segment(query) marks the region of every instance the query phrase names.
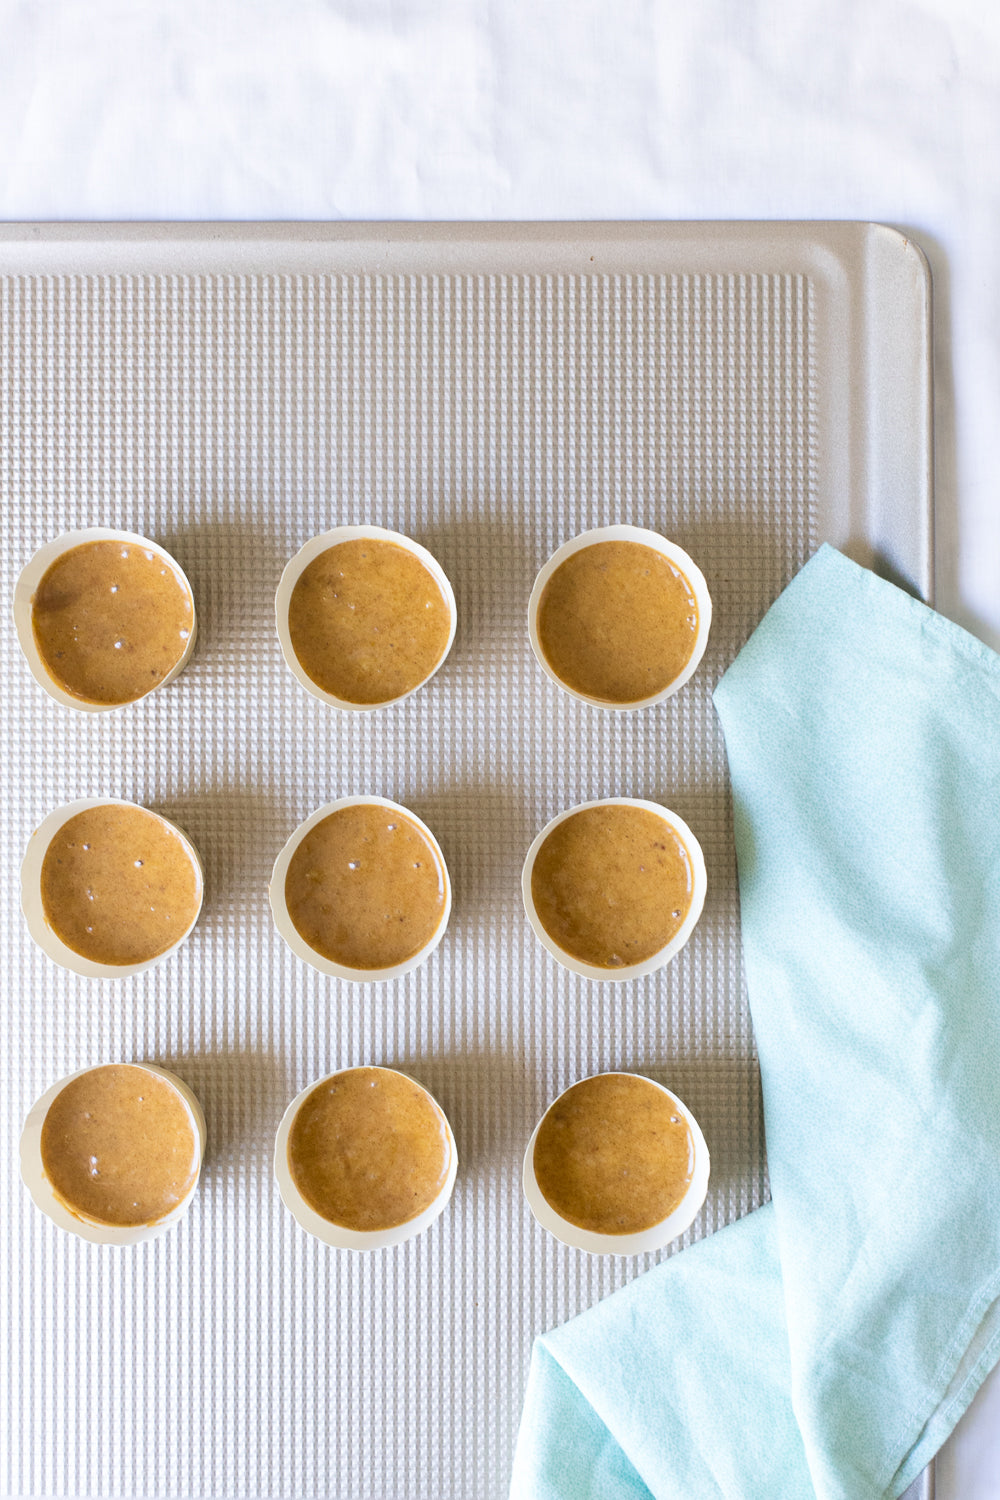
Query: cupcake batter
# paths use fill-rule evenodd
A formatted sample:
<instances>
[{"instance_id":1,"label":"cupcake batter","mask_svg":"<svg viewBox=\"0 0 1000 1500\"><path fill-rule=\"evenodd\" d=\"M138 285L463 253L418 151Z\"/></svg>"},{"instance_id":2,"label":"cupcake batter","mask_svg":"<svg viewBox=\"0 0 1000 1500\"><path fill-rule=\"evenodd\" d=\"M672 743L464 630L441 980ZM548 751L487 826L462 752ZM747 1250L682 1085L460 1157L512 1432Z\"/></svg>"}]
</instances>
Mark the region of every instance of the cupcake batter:
<instances>
[{"instance_id":1,"label":"cupcake batter","mask_svg":"<svg viewBox=\"0 0 1000 1500\"><path fill-rule=\"evenodd\" d=\"M293 650L306 675L324 691L348 703L370 706L391 701L418 687L440 663L448 645L451 623L450 609L434 577L415 554L396 543L376 538L344 541L324 551L306 567L296 583L289 602L288 625Z\"/></svg>"},{"instance_id":2,"label":"cupcake batter","mask_svg":"<svg viewBox=\"0 0 1000 1500\"><path fill-rule=\"evenodd\" d=\"M613 1072L578 1082L554 1103L544 1117L535 1140L532 1163L539 1190L553 1209L577 1228L607 1235L635 1234L661 1223L679 1204L691 1182L694 1160L693 1140L687 1122L668 1095L648 1079Z\"/></svg>"},{"instance_id":3,"label":"cupcake batter","mask_svg":"<svg viewBox=\"0 0 1000 1500\"><path fill-rule=\"evenodd\" d=\"M292 1178L305 1201L324 1219L355 1231L381 1231L409 1222L430 1206L445 1184L450 1164L450 1141L444 1116L423 1088L389 1069L363 1067L346 1071L322 1082L309 1094L297 1112L288 1138L287 1157Z\"/></svg>"},{"instance_id":4,"label":"cupcake batter","mask_svg":"<svg viewBox=\"0 0 1000 1500\"><path fill-rule=\"evenodd\" d=\"M445 873L435 849L415 822L394 810L373 803L341 807L312 828L296 847L285 878L285 901L292 924L309 946L328 960L356 970L384 970L408 961L430 941L441 922L445 905Z\"/></svg>"},{"instance_id":5,"label":"cupcake batter","mask_svg":"<svg viewBox=\"0 0 1000 1500\"><path fill-rule=\"evenodd\" d=\"M68 695L92 704L119 705L134 701L155 688L175 667L187 649L193 627L192 596L174 570L160 555L135 543L92 541L69 550L54 561L43 576L32 599L32 627L36 647L49 675Z\"/></svg>"},{"instance_id":6,"label":"cupcake batter","mask_svg":"<svg viewBox=\"0 0 1000 1500\"><path fill-rule=\"evenodd\" d=\"M577 961L600 968L614 969L640 964L662 950L677 933L692 903L693 873L686 845L665 818L644 808L611 804L584 809L566 818L553 829L540 846L531 872L531 892L538 919L555 943Z\"/></svg>"},{"instance_id":7,"label":"cupcake batter","mask_svg":"<svg viewBox=\"0 0 1000 1500\"><path fill-rule=\"evenodd\" d=\"M77 1217L108 1226L138 1226L159 1223L189 1194L198 1173L197 1140L185 1102L170 1081L135 1065L117 1064L90 1069L69 1082L51 1103L42 1125L41 1148L43 1170L59 1200Z\"/></svg>"},{"instance_id":8,"label":"cupcake batter","mask_svg":"<svg viewBox=\"0 0 1000 1500\"><path fill-rule=\"evenodd\" d=\"M640 702L665 690L684 671L696 643L699 616L694 590L685 575L661 553L642 543L619 540L598 542L572 553L556 568L542 591L537 616L537 632L542 654L555 675L571 689L599 702L615 706Z\"/></svg>"},{"instance_id":9,"label":"cupcake batter","mask_svg":"<svg viewBox=\"0 0 1000 1500\"><path fill-rule=\"evenodd\" d=\"M201 896L200 877L179 835L154 814L139 807L108 804L84 810L68 820L52 838L41 865L41 898L46 922L68 948L97 963L122 966L144 963L165 952L186 933L197 915Z\"/></svg>"}]
</instances>

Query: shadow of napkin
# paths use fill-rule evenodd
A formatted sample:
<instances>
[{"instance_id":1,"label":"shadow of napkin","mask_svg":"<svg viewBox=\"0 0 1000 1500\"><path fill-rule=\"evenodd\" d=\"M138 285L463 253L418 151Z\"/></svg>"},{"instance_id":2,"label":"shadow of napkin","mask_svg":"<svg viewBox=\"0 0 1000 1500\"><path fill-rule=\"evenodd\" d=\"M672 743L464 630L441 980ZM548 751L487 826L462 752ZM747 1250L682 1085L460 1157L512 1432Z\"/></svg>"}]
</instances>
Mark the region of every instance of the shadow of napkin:
<instances>
[{"instance_id":1,"label":"shadow of napkin","mask_svg":"<svg viewBox=\"0 0 1000 1500\"><path fill-rule=\"evenodd\" d=\"M535 1344L514 1466L512 1500L609 1500L650 1495L693 1500L857 1500L900 1495L941 1446L1000 1352L1000 657L919 602L824 545L773 606L715 690L731 771L748 992L761 1065L772 1203L664 1263Z\"/></svg>"}]
</instances>

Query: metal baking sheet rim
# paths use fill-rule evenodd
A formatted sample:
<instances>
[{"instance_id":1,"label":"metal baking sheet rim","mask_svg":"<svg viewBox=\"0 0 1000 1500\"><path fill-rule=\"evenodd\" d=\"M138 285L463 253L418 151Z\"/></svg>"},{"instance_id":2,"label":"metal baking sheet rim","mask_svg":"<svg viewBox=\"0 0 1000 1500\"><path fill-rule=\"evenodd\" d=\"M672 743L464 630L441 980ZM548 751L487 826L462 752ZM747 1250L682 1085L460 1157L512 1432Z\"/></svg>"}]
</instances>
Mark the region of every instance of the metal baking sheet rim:
<instances>
[{"instance_id":1,"label":"metal baking sheet rim","mask_svg":"<svg viewBox=\"0 0 1000 1500\"><path fill-rule=\"evenodd\" d=\"M933 593L931 289L927 259L908 232L883 224L840 221L763 222L603 222L589 223L235 223L0 224L0 271L10 274L421 274L598 275L779 272L808 275L817 290L818 347L828 364L817 385L831 397L819 414L822 458L817 508L820 536L929 600Z\"/></svg>"},{"instance_id":2,"label":"metal baking sheet rim","mask_svg":"<svg viewBox=\"0 0 1000 1500\"><path fill-rule=\"evenodd\" d=\"M559 222L520 223L29 223L0 225L0 275L203 274L579 274L583 275L788 273L808 275L816 287L820 350L829 365L818 385L833 397L819 415L822 458L816 508L818 536L930 602L933 597L933 408L930 275L926 257L908 232L885 224L841 221ZM934 1500L934 1463L907 1490L904 1500Z\"/></svg>"}]
</instances>

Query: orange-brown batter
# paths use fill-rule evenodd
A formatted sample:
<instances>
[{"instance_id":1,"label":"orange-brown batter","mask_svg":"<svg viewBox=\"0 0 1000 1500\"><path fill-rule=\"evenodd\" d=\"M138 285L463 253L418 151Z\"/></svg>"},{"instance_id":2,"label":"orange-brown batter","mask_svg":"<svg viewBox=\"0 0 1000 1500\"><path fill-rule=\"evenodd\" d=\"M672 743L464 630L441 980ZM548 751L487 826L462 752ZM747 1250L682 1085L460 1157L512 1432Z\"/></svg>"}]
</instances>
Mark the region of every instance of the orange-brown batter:
<instances>
[{"instance_id":1,"label":"orange-brown batter","mask_svg":"<svg viewBox=\"0 0 1000 1500\"><path fill-rule=\"evenodd\" d=\"M684 574L659 551L642 543L620 540L597 542L572 553L555 570L542 591L537 616L537 632L542 654L555 675L573 690L599 702L614 705L636 703L662 692L682 673L694 650L698 627L698 608L693 588Z\"/></svg>"},{"instance_id":2,"label":"orange-brown batter","mask_svg":"<svg viewBox=\"0 0 1000 1500\"><path fill-rule=\"evenodd\" d=\"M431 1205L445 1184L450 1164L450 1143L445 1119L424 1088L387 1068L363 1067L344 1071L316 1086L297 1111L288 1137L287 1156L290 1173L302 1197L324 1219L355 1231L381 1231L409 1222Z\"/></svg>"},{"instance_id":3,"label":"orange-brown batter","mask_svg":"<svg viewBox=\"0 0 1000 1500\"><path fill-rule=\"evenodd\" d=\"M35 644L48 673L67 694L90 704L118 705L137 700L159 684L177 664L187 648L193 626L193 607L190 593L176 573L161 556L134 542L90 541L65 552L47 569L32 599L32 625Z\"/></svg>"},{"instance_id":4,"label":"orange-brown batter","mask_svg":"<svg viewBox=\"0 0 1000 1500\"><path fill-rule=\"evenodd\" d=\"M42 1167L57 1197L77 1217L108 1226L152 1225L167 1216L188 1194L198 1173L197 1139L185 1103L170 1081L131 1064L96 1067L70 1081L49 1106L41 1130Z\"/></svg>"},{"instance_id":5,"label":"orange-brown batter","mask_svg":"<svg viewBox=\"0 0 1000 1500\"><path fill-rule=\"evenodd\" d=\"M106 804L80 812L66 822L53 837L44 856L41 873L41 895L45 919L59 938L73 951L97 963L122 966L147 962L165 952L185 934L195 917L200 902L200 879L181 837L161 819L143 808Z\"/></svg>"},{"instance_id":6,"label":"orange-brown batter","mask_svg":"<svg viewBox=\"0 0 1000 1500\"><path fill-rule=\"evenodd\" d=\"M584 809L567 817L551 831L540 846L531 872L531 894L539 921L556 944L577 961L601 968L616 969L644 962L663 949L679 929L691 905L694 885L690 858L684 842L664 818L644 808L611 804Z\"/></svg>"},{"instance_id":7,"label":"orange-brown batter","mask_svg":"<svg viewBox=\"0 0 1000 1500\"><path fill-rule=\"evenodd\" d=\"M649 1080L625 1074L604 1074L577 1083L554 1103L544 1117L535 1140L532 1163L538 1188L551 1207L569 1222L584 1230L610 1235L636 1234L663 1221L681 1201L692 1178L694 1149L689 1125L667 1095Z\"/></svg>"},{"instance_id":8,"label":"orange-brown batter","mask_svg":"<svg viewBox=\"0 0 1000 1500\"><path fill-rule=\"evenodd\" d=\"M441 923L445 906L445 872L435 850L415 821L391 809L372 803L339 808L313 827L296 847L285 878L285 900L290 919L304 941L319 954L350 969L381 971L405 962L427 945Z\"/></svg>"},{"instance_id":9,"label":"orange-brown batter","mask_svg":"<svg viewBox=\"0 0 1000 1500\"><path fill-rule=\"evenodd\" d=\"M304 570L293 588L288 611L289 632L295 655L308 677L326 692L348 703L370 705L388 702L413 690L435 670L447 649L451 622L449 607L435 579L417 556L401 545L378 538L340 542L319 555Z\"/></svg>"}]
</instances>

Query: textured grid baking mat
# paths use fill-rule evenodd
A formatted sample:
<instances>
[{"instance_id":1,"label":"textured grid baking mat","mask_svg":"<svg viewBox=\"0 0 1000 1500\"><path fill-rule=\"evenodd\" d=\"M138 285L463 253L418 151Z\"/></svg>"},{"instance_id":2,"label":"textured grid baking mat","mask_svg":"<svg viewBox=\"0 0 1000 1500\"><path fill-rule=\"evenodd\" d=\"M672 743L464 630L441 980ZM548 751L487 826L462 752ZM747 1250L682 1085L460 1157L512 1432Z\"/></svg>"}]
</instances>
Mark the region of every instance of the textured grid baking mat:
<instances>
[{"instance_id":1,"label":"textured grid baking mat","mask_svg":"<svg viewBox=\"0 0 1000 1500\"><path fill-rule=\"evenodd\" d=\"M649 1072L683 1096L703 1125L714 1163L706 1208L677 1248L756 1207L767 1194L758 1077L741 972L737 891L724 747L710 699L712 686L772 600L828 531L822 499L832 294L822 278L778 260L771 270L493 271L296 269L284 243L266 270L137 269L111 246L100 270L22 270L0 279L0 487L3 597L42 540L90 523L152 535L173 551L194 584L201 622L196 656L177 683L119 714L82 716L57 708L28 677L7 618L2 633L3 1092L0 1484L7 1495L333 1497L337 1500L463 1500L504 1495L532 1338L633 1278L659 1257L590 1259L547 1238L522 1204L518 1175L525 1140L548 1100L577 1077L613 1067ZM210 1139L201 1188L189 1217L165 1238L123 1253L65 1237L33 1210L16 1175L16 1139L29 1104L56 1078L94 1061L153 1059L179 1072L203 1101ZM661 799L688 820L705 848L710 896L693 941L663 973L628 985L586 983L556 966L530 934L519 901L519 867L534 832L561 807L610 793ZM455 1129L461 1164L451 1209L419 1240L368 1257L330 1251L302 1234L280 1203L269 1170L273 1133L287 1100L324 1071L365 1061L401 1066L439 1098ZM582 529L628 519L677 539L700 563L715 599L713 635L701 670L673 701L634 716L611 715L575 702L545 680L529 652L524 611L534 573L558 543ZM322 977L293 958L272 928L265 892L273 858L294 826L324 800L365 790L401 800L431 825L448 858L456 897L448 935L426 966L388 986L356 986ZM314 532L361 520L404 530L434 551L455 585L460 625L451 658L430 685L401 706L371 715L340 715L309 699L282 665L273 626L273 593L284 561ZM31 946L18 911L17 868L30 832L55 804L92 793L128 797L173 817L196 842L206 866L206 906L193 936L177 957L131 981L85 981L55 968Z\"/></svg>"}]
</instances>

